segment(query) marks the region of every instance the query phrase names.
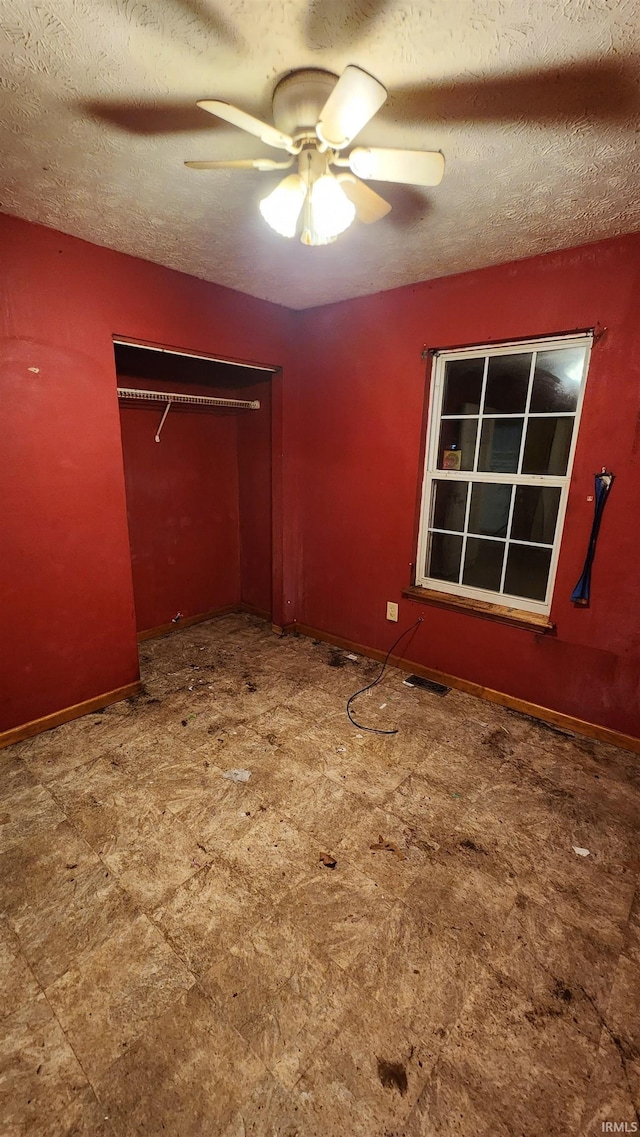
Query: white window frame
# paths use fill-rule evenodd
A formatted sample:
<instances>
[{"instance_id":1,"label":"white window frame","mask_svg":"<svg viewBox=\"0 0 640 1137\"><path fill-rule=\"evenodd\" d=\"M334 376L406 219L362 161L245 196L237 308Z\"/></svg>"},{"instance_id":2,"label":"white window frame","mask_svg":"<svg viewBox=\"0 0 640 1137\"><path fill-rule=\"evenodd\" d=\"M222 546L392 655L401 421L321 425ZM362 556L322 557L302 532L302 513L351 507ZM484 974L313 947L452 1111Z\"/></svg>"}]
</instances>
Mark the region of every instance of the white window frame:
<instances>
[{"instance_id":1,"label":"white window frame","mask_svg":"<svg viewBox=\"0 0 640 1137\"><path fill-rule=\"evenodd\" d=\"M415 582L416 586L529 612L548 615L550 611L567 505L570 482L593 340L591 331L566 335L475 346L459 350L441 351L434 354L429 405ZM521 440L518 468L521 468L537 353L580 345L586 348L578 398L575 412L546 412L544 416L536 412L535 417L573 417L574 423L566 474L562 476L513 473L508 474L473 471L443 470L437 468L446 363L455 360L484 358L484 366L481 399L478 414L465 416L456 415L451 418L478 419L474 465L477 466L489 359L497 356L532 353L531 365L525 412L501 415L499 419L526 418ZM546 594L542 602L500 592L477 588L424 575L431 531L432 503L432 482L441 480L558 487L561 491L553 544L552 551ZM471 496L468 492L461 560L461 574L463 570ZM515 498L512 493L505 542L509 543ZM505 585L506 555L503 562L501 586Z\"/></svg>"}]
</instances>

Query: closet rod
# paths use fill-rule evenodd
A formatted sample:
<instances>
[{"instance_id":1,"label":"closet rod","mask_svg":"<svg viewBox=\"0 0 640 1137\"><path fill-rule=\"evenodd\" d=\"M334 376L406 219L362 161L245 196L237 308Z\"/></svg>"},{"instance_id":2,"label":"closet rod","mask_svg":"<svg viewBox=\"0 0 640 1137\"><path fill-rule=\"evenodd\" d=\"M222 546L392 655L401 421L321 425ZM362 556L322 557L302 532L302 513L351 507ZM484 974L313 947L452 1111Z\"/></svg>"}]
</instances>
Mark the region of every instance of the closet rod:
<instances>
[{"instance_id":1,"label":"closet rod","mask_svg":"<svg viewBox=\"0 0 640 1137\"><path fill-rule=\"evenodd\" d=\"M200 406L223 407L252 410L260 409L260 402L256 400L252 401L163 392L117 387L118 398L125 399L152 401L176 404Z\"/></svg>"}]
</instances>

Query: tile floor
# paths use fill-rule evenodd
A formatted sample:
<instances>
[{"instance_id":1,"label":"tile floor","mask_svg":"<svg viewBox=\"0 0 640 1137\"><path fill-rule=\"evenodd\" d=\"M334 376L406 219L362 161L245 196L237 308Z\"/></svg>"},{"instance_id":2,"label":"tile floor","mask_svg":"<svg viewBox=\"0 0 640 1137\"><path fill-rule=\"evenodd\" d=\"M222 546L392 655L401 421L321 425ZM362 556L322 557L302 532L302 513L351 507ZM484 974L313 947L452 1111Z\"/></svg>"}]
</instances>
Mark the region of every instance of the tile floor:
<instances>
[{"instance_id":1,"label":"tile floor","mask_svg":"<svg viewBox=\"0 0 640 1137\"><path fill-rule=\"evenodd\" d=\"M628 752L556 732L514 713L454 691L444 697L404 686L397 670L356 704L357 716L370 725L400 728L391 738L363 732L346 721L344 700L376 672L376 666L303 638L279 639L251 616L229 616L141 646L144 694L1 752L0 917L0 1129L3 1137L156 1137L489 1137L596 1137L606 1124L640 1121L640 1022L639 759ZM233 782L223 775L234 768L251 770L249 782Z\"/></svg>"}]
</instances>

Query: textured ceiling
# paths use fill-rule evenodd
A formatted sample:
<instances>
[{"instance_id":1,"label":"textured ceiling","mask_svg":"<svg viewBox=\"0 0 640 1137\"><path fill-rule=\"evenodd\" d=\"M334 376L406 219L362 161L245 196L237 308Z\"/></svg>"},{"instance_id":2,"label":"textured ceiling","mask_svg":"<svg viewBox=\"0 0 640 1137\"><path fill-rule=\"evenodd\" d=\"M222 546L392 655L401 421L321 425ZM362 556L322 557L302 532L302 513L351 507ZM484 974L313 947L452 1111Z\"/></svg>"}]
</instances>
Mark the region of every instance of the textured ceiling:
<instances>
[{"instance_id":1,"label":"textured ceiling","mask_svg":"<svg viewBox=\"0 0 640 1137\"><path fill-rule=\"evenodd\" d=\"M639 229L640 4L629 0L239 0L3 0L0 34L1 151L0 209L104 245L295 308L304 308ZM362 66L386 84L391 98L358 140L370 144L443 150L448 164L442 185L432 191L374 183L394 206L389 216L370 228L357 223L332 246L311 249L273 234L258 214L257 203L279 177L255 171L194 172L183 167L182 159L277 156L277 152L193 106L198 98L220 97L270 121L270 97L278 78L291 69L312 65L339 73L349 62Z\"/></svg>"}]
</instances>

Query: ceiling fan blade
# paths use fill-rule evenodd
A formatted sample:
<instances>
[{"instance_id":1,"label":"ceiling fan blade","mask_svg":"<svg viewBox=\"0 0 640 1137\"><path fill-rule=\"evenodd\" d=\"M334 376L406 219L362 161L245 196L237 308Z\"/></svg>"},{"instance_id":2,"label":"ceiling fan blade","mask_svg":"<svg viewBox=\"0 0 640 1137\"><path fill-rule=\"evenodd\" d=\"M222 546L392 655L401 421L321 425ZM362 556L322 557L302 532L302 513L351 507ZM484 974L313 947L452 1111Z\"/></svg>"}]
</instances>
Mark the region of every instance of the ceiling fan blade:
<instances>
[{"instance_id":1,"label":"ceiling fan blade","mask_svg":"<svg viewBox=\"0 0 640 1137\"><path fill-rule=\"evenodd\" d=\"M265 171L289 168L294 162L293 156L289 161L279 162L267 158L249 159L223 160L185 161L184 165L189 168L201 170L222 169L256 169Z\"/></svg>"},{"instance_id":2,"label":"ceiling fan blade","mask_svg":"<svg viewBox=\"0 0 640 1137\"><path fill-rule=\"evenodd\" d=\"M363 182L351 174L338 175L338 180L344 193L355 206L357 219L366 224L370 224L381 219L388 214L392 207L388 202Z\"/></svg>"},{"instance_id":3,"label":"ceiling fan blade","mask_svg":"<svg viewBox=\"0 0 640 1137\"><path fill-rule=\"evenodd\" d=\"M350 144L352 140L370 120L387 99L386 89L377 80L355 65L348 65L340 77L321 112L316 129L320 141L334 149L340 149Z\"/></svg>"},{"instance_id":4,"label":"ceiling fan blade","mask_svg":"<svg viewBox=\"0 0 640 1137\"><path fill-rule=\"evenodd\" d=\"M290 150L293 146L293 139L273 126L260 120L236 107L221 100L202 100L197 102L197 106L238 127L259 138L266 144L279 149Z\"/></svg>"},{"instance_id":5,"label":"ceiling fan blade","mask_svg":"<svg viewBox=\"0 0 640 1137\"><path fill-rule=\"evenodd\" d=\"M353 149L349 157L350 168L356 175L367 180L378 180L425 186L434 186L439 184L444 174L445 163L443 155L437 152L376 148L360 148Z\"/></svg>"}]
</instances>

